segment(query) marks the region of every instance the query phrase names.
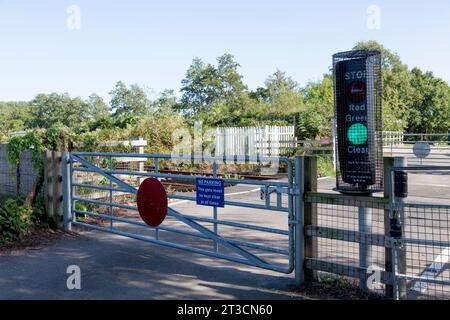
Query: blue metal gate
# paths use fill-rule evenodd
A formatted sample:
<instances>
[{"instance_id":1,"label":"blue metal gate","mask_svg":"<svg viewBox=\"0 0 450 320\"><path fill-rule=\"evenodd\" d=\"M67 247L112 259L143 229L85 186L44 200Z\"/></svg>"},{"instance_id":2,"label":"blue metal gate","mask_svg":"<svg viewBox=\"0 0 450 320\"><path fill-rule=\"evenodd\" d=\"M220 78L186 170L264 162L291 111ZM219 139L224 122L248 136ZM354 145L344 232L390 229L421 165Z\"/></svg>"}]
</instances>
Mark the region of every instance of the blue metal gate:
<instances>
[{"instance_id":1,"label":"blue metal gate","mask_svg":"<svg viewBox=\"0 0 450 320\"><path fill-rule=\"evenodd\" d=\"M231 159L208 157L189 157L189 159L212 167L212 177L218 177L218 166L228 164L243 164L247 163L268 164L279 163L286 171L287 179L271 180L242 179L235 176L222 176L228 190L235 191L225 194L225 209L201 207L196 205L195 189L192 184L201 174L196 176L185 172L168 172L159 168L169 161L183 161L187 158L165 155L101 153L66 153L64 174L65 188L65 225L68 230L74 225L102 231L145 241L152 243L288 274L294 270L295 247L295 226L299 225L297 239L301 239L300 211L293 208L301 206L301 201L295 201L295 194L299 194L294 177L293 165L288 158L235 157ZM142 221L137 213L136 196L138 188L143 179L152 177L165 181L169 202L168 216L162 225L156 228L149 227ZM299 251L296 258L302 257Z\"/></svg>"}]
</instances>

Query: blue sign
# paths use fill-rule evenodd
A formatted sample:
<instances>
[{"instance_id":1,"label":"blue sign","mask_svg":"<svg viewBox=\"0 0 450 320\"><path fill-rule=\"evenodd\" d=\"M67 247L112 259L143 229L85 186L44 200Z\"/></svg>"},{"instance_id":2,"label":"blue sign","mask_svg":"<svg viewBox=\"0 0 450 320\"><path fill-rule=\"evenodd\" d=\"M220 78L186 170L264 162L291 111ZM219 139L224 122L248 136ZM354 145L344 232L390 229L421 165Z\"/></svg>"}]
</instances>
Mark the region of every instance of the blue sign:
<instances>
[{"instance_id":1,"label":"blue sign","mask_svg":"<svg viewBox=\"0 0 450 320\"><path fill-rule=\"evenodd\" d=\"M224 180L220 179L206 178L196 178L196 199L197 205L225 208L224 197Z\"/></svg>"}]
</instances>

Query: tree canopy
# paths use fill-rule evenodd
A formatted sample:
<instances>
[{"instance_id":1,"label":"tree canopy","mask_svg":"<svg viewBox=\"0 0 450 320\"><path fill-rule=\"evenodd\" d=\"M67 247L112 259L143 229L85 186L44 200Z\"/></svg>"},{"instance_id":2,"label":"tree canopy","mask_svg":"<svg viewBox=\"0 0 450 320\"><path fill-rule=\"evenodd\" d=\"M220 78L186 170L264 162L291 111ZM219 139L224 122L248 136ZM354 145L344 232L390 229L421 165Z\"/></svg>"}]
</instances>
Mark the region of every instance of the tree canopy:
<instances>
[{"instance_id":1,"label":"tree canopy","mask_svg":"<svg viewBox=\"0 0 450 320\"><path fill-rule=\"evenodd\" d=\"M152 100L141 86L134 84L128 85L119 80L110 92L110 100L108 104L98 95L93 93L85 100L79 97L72 97L67 93L38 94L33 100L25 102L0 102L0 142L7 142L12 132L42 128L46 129L64 127L78 134L91 135L95 133L103 137L115 135L123 136L124 132L139 133L143 121L148 124L163 126L173 122L179 125L192 125L193 121L201 120L207 126L238 126L272 124L295 124L300 138L313 138L329 136L334 107L332 75L328 72L324 74L321 80L307 83L302 87L284 71L276 70L258 87L250 91L240 71L240 65L231 54L225 54L217 58L215 64L206 63L200 58L194 58L181 82L180 98L173 89L164 90ZM382 56L383 102L383 130L416 133L445 132L450 126L450 86L444 81L436 77L432 73L415 68L411 70L401 60L400 56L374 41L358 42L353 50L379 50ZM147 136L156 137L149 132ZM167 130L162 136L166 137Z\"/></svg>"}]
</instances>

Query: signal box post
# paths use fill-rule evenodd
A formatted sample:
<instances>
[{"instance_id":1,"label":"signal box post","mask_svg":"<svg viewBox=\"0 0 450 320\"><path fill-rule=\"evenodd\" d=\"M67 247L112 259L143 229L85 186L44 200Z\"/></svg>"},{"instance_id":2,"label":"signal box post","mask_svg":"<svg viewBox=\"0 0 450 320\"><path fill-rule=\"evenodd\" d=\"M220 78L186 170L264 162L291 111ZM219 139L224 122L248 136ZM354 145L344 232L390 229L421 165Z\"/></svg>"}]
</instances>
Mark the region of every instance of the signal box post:
<instances>
[{"instance_id":1,"label":"signal box post","mask_svg":"<svg viewBox=\"0 0 450 320\"><path fill-rule=\"evenodd\" d=\"M336 168L337 176L337 190L342 193L349 194L370 195L375 192L383 191L382 97L381 68L381 53L377 51L364 51L339 52L333 56L333 68L336 124L336 133L335 143L337 154ZM359 231L362 235L372 233L372 208L359 207L358 211ZM360 270L365 270L370 266L371 246L361 242L359 246L359 258ZM366 290L366 274L360 272L360 287Z\"/></svg>"},{"instance_id":2,"label":"signal box post","mask_svg":"<svg viewBox=\"0 0 450 320\"><path fill-rule=\"evenodd\" d=\"M369 194L383 190L382 127L382 98L381 75L381 55L379 51L351 51L333 55L336 124L337 128L336 143L338 156L337 167L337 188L340 192L352 194L356 193Z\"/></svg>"}]
</instances>

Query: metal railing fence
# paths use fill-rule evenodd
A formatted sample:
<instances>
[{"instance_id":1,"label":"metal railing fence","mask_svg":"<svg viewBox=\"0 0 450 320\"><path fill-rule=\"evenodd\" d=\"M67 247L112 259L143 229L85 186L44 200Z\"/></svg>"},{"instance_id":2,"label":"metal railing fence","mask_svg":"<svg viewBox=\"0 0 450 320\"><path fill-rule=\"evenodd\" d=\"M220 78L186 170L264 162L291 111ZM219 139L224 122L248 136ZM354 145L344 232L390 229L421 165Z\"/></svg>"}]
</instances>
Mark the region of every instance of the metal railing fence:
<instances>
[{"instance_id":1,"label":"metal railing fence","mask_svg":"<svg viewBox=\"0 0 450 320\"><path fill-rule=\"evenodd\" d=\"M391 215L399 219L401 227L401 231L395 239L394 243L394 258L396 267L394 277L394 284L396 288L396 297L402 299L450 299L450 196L446 199L438 199L424 203L412 200L393 197L394 201L391 204ZM392 167L390 174L393 180L396 173L401 172L412 174L424 174L445 175L450 180L450 166L432 167L415 166Z\"/></svg>"}]
</instances>

